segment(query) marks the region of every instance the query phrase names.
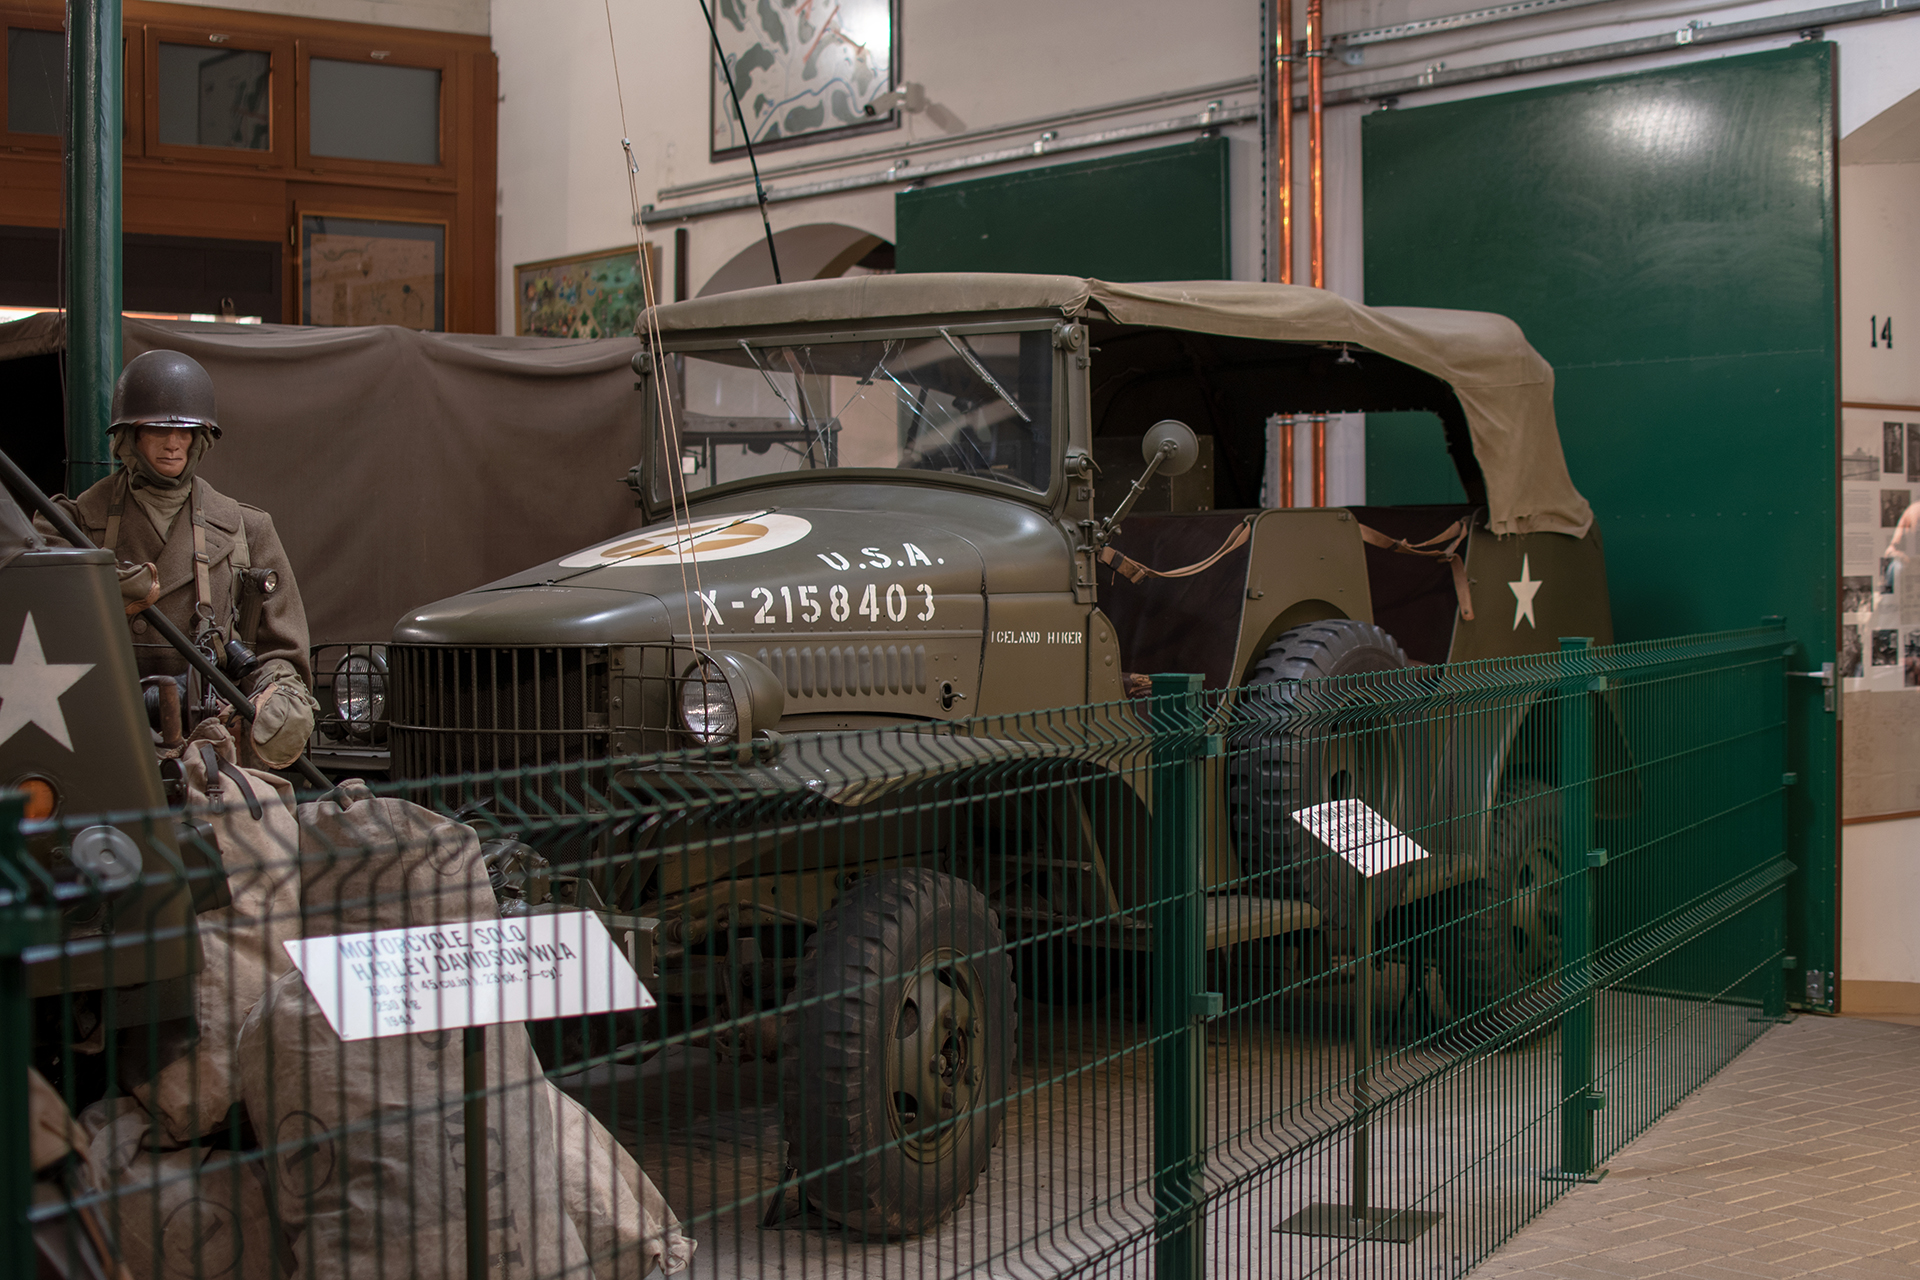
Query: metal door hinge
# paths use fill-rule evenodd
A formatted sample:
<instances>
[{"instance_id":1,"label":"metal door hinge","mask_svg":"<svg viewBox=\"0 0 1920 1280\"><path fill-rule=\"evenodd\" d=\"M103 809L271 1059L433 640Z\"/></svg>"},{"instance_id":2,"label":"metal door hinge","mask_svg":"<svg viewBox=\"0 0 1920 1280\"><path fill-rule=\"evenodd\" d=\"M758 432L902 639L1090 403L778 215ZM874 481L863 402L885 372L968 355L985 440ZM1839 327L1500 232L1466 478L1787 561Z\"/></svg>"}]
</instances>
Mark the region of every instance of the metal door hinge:
<instances>
[{"instance_id":1,"label":"metal door hinge","mask_svg":"<svg viewBox=\"0 0 1920 1280\"><path fill-rule=\"evenodd\" d=\"M1831 1007L1835 1000L1836 992L1833 972L1809 968L1805 973L1805 994L1807 1006Z\"/></svg>"},{"instance_id":2,"label":"metal door hinge","mask_svg":"<svg viewBox=\"0 0 1920 1280\"><path fill-rule=\"evenodd\" d=\"M1823 706L1826 711L1833 712L1836 708L1836 693L1837 683L1835 662L1826 662L1819 671L1797 672L1787 672L1788 678L1800 678L1820 681L1823 687Z\"/></svg>"}]
</instances>

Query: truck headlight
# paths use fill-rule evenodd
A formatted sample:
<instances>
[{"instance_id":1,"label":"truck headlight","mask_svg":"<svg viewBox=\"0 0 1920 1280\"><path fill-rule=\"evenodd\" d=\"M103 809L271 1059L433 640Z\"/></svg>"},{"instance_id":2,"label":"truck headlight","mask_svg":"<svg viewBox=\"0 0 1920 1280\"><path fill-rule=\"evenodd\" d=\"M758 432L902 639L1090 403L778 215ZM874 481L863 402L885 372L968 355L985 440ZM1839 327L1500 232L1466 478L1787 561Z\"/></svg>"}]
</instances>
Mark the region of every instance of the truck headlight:
<instances>
[{"instance_id":1,"label":"truck headlight","mask_svg":"<svg viewBox=\"0 0 1920 1280\"><path fill-rule=\"evenodd\" d=\"M757 730L771 728L783 715L785 691L766 666L744 655L728 651L700 651L682 673L679 694L680 720L692 741L705 746L749 742Z\"/></svg>"},{"instance_id":2,"label":"truck headlight","mask_svg":"<svg viewBox=\"0 0 1920 1280\"><path fill-rule=\"evenodd\" d=\"M352 740L371 739L375 728L384 718L387 667L382 652L371 648L364 652L349 652L335 666L331 684L334 709L341 733Z\"/></svg>"},{"instance_id":3,"label":"truck headlight","mask_svg":"<svg viewBox=\"0 0 1920 1280\"><path fill-rule=\"evenodd\" d=\"M736 698L718 664L703 658L695 661L683 676L680 693L681 719L689 735L699 744L712 745L739 740L739 710Z\"/></svg>"}]
</instances>

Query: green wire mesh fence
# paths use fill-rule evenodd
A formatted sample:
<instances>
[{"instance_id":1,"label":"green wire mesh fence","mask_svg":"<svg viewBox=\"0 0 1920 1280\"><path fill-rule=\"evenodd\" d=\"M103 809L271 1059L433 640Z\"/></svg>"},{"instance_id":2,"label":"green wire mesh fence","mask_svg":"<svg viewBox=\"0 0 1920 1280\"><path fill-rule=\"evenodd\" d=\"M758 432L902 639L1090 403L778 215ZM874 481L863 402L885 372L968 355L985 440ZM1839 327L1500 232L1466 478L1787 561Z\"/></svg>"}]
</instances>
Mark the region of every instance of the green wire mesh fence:
<instances>
[{"instance_id":1,"label":"green wire mesh fence","mask_svg":"<svg viewBox=\"0 0 1920 1280\"><path fill-rule=\"evenodd\" d=\"M656 1270L712 1275L1460 1275L1784 1016L1786 637L1765 629L1528 658L1205 691L1196 676L1162 676L1136 701L964 724L757 738L724 748L427 777L299 799L276 776L239 769L212 728L165 766L184 805L168 812L0 819L0 1069L33 1087L0 1111L0 1271L78 1277L639 1277Z\"/></svg>"}]
</instances>

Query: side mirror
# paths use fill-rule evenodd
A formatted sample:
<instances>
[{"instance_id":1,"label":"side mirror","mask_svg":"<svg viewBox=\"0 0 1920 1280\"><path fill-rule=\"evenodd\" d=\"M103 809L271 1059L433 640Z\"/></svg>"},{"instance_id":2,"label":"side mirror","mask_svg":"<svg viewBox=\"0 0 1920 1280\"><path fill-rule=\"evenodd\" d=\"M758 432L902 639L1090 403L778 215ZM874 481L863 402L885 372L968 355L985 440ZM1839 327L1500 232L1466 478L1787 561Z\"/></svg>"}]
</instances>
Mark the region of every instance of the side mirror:
<instances>
[{"instance_id":1,"label":"side mirror","mask_svg":"<svg viewBox=\"0 0 1920 1280\"><path fill-rule=\"evenodd\" d=\"M1143 438L1142 449L1143 460L1151 466L1158 459L1157 474L1175 477L1185 474L1197 463L1199 455L1198 439L1191 428L1179 420L1167 419L1154 424Z\"/></svg>"},{"instance_id":2,"label":"side mirror","mask_svg":"<svg viewBox=\"0 0 1920 1280\"><path fill-rule=\"evenodd\" d=\"M1102 522L1096 536L1097 542L1104 544L1131 509L1149 482L1158 474L1179 476L1192 469L1198 460L1199 447L1196 435L1187 424L1167 418L1153 425L1143 438L1142 452L1146 467L1115 511Z\"/></svg>"}]
</instances>

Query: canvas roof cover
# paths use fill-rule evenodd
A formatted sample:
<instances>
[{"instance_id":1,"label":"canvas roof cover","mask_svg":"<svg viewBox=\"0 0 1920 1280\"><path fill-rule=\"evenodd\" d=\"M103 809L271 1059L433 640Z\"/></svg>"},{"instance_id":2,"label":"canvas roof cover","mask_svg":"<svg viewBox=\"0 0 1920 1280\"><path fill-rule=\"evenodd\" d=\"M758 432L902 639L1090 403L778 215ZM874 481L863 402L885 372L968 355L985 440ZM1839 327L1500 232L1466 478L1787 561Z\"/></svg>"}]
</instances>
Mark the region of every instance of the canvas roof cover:
<instances>
[{"instance_id":1,"label":"canvas roof cover","mask_svg":"<svg viewBox=\"0 0 1920 1280\"><path fill-rule=\"evenodd\" d=\"M1348 342L1438 377L1452 387L1465 413L1475 453L1487 483L1490 528L1498 534L1552 532L1583 536L1592 524L1592 511L1568 475L1553 411L1553 370L1512 320L1490 313L1422 308L1361 306L1329 291L1307 287L1235 281L1113 283L1079 277L972 273L927 273L852 277L750 289L659 306L642 315L638 327L668 336L707 330L793 326L859 319L925 317L994 312L1056 313L1063 318L1106 318L1118 323L1281 342Z\"/></svg>"}]
</instances>

